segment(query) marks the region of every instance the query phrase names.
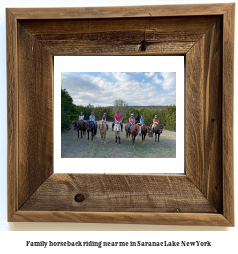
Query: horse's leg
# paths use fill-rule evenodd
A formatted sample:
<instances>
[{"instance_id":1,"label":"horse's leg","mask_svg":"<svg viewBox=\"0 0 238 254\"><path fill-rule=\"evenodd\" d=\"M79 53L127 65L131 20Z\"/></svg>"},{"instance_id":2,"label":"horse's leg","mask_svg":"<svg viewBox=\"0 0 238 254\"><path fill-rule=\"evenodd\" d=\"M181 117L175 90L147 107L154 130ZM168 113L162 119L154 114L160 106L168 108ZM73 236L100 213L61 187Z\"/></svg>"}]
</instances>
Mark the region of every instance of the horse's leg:
<instances>
[{"instance_id":1,"label":"horse's leg","mask_svg":"<svg viewBox=\"0 0 238 254\"><path fill-rule=\"evenodd\" d=\"M81 128L81 137L82 139L82 134L83 130Z\"/></svg>"},{"instance_id":2,"label":"horse's leg","mask_svg":"<svg viewBox=\"0 0 238 254\"><path fill-rule=\"evenodd\" d=\"M89 129L88 131L88 141L89 139Z\"/></svg>"},{"instance_id":3,"label":"horse's leg","mask_svg":"<svg viewBox=\"0 0 238 254\"><path fill-rule=\"evenodd\" d=\"M158 143L159 141L160 133L159 135L158 133Z\"/></svg>"},{"instance_id":4,"label":"horse's leg","mask_svg":"<svg viewBox=\"0 0 238 254\"><path fill-rule=\"evenodd\" d=\"M78 139L79 137L79 130L77 130L78 134Z\"/></svg>"},{"instance_id":5,"label":"horse's leg","mask_svg":"<svg viewBox=\"0 0 238 254\"><path fill-rule=\"evenodd\" d=\"M120 136L118 137L119 139L119 144L121 144L120 141Z\"/></svg>"},{"instance_id":6,"label":"horse's leg","mask_svg":"<svg viewBox=\"0 0 238 254\"><path fill-rule=\"evenodd\" d=\"M155 132L155 141L156 143L156 138L157 134Z\"/></svg>"}]
</instances>

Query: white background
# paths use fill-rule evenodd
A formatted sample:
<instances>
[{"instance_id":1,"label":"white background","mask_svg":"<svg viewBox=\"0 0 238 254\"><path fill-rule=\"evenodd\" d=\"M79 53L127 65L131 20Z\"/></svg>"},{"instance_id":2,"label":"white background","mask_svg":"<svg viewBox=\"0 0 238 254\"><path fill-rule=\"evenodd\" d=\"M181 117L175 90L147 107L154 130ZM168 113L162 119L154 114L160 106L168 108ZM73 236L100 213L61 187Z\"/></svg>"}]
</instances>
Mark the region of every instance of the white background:
<instances>
[{"instance_id":1,"label":"white background","mask_svg":"<svg viewBox=\"0 0 238 254\"><path fill-rule=\"evenodd\" d=\"M172 248L165 251L173 252L190 253L223 253L228 250L232 253L237 253L237 248L238 226L233 228L213 227L166 226L152 225L97 224L86 223L84 224L70 223L7 223L7 213L6 209L7 205L7 159L7 121L6 98L6 58L5 25L5 7L69 7L92 6L144 5L167 4L215 3L232 2L237 2L228 0L216 1L198 1L194 0L186 1L165 0L151 1L125 0L109 1L103 0L97 1L83 0L85 1L67 0L59 0L55 1L43 0L37 0L33 1L27 0L1 0L0 7L0 40L1 44L0 51L0 117L1 121L0 128L0 167L1 171L0 180L0 229L3 231L25 231L30 230L38 232L0 232L1 246L3 253L9 253L13 251L21 253L24 251L26 253L43 253L43 249L37 248L25 249L25 240L39 241L44 240L70 240L70 239L91 238L87 240L97 240L99 237L105 241L108 239L113 241L120 240L129 241L132 236L138 239L165 240L169 238L173 240L179 240L183 238L190 240L211 240L214 244L212 248L202 248L190 249ZM238 106L237 75L235 72L235 96L234 105L235 109L234 126L234 130L237 130L238 112ZM238 166L238 156L234 155L235 169L235 195L237 201L237 192L238 176L237 172ZM116 231L114 232L70 232L72 233L62 232L40 232L41 231L57 230L60 231L66 230L77 231ZM234 133L234 151L236 155L238 150L238 141L236 131ZM152 250L146 249L136 249L140 252L150 251L150 253L159 253L160 249ZM237 71L237 44L236 42L235 55L235 68ZM238 217L238 207L236 201L235 205L236 211L236 218ZM57 253L65 251L64 249L53 249ZM70 253L80 253L80 250L76 249ZM133 231L141 231L136 233L128 232L118 232L121 231ZM236 39L237 35L238 23L236 18ZM236 4L236 14L238 13ZM146 230L151 232L141 232ZM173 231L171 232L161 232L163 231ZM208 232L210 231L220 231L218 232ZM88 251L93 252L89 248ZM108 251L113 251L108 248ZM119 249L120 253L123 250ZM128 252L132 250L128 249Z\"/></svg>"},{"instance_id":2,"label":"white background","mask_svg":"<svg viewBox=\"0 0 238 254\"><path fill-rule=\"evenodd\" d=\"M176 118L178 122L184 122L184 56L143 56L143 66L138 58L139 57L127 56L98 56L84 57L54 57L54 172L57 173L184 173L184 124L177 124L176 132L180 134L176 136L176 158L135 158L131 159L127 158L106 158L106 164L102 162L103 158L93 158L94 168L87 168L85 172L86 167L76 167L82 163L88 163L88 158L61 158L61 129L59 128L57 123L61 122L61 72L176 72ZM121 165L127 165L131 163L132 167L121 167ZM157 162L160 166L158 167L153 167Z\"/></svg>"}]
</instances>

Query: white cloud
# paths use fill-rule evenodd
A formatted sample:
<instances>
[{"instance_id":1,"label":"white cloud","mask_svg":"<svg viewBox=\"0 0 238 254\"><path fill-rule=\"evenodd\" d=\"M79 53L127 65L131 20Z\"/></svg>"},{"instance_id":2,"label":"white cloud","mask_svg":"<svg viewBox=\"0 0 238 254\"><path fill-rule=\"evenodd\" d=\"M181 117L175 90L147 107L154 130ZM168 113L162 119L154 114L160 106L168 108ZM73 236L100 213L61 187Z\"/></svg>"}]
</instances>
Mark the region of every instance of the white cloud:
<instances>
[{"instance_id":1,"label":"white cloud","mask_svg":"<svg viewBox=\"0 0 238 254\"><path fill-rule=\"evenodd\" d=\"M150 73L145 73L145 76L148 78L153 78L153 79L156 84L160 84L164 81L163 80L158 78L158 74L157 74L154 72L148 72Z\"/></svg>"},{"instance_id":2,"label":"white cloud","mask_svg":"<svg viewBox=\"0 0 238 254\"><path fill-rule=\"evenodd\" d=\"M112 73L115 79L119 81L123 81L124 82L129 80L130 76L128 74L121 72L114 72Z\"/></svg>"},{"instance_id":3,"label":"white cloud","mask_svg":"<svg viewBox=\"0 0 238 254\"><path fill-rule=\"evenodd\" d=\"M174 72L164 72L160 73L161 77L162 75L163 81L161 84L164 90L166 90L175 89L176 87L176 73Z\"/></svg>"},{"instance_id":4,"label":"white cloud","mask_svg":"<svg viewBox=\"0 0 238 254\"><path fill-rule=\"evenodd\" d=\"M145 73L145 77L146 75L148 79L149 78L155 75L155 72L148 72L150 73Z\"/></svg>"},{"instance_id":5,"label":"white cloud","mask_svg":"<svg viewBox=\"0 0 238 254\"><path fill-rule=\"evenodd\" d=\"M176 95L176 90L175 90L170 93L168 94L171 95Z\"/></svg>"},{"instance_id":6,"label":"white cloud","mask_svg":"<svg viewBox=\"0 0 238 254\"><path fill-rule=\"evenodd\" d=\"M160 84L164 81L161 79L159 79L157 75L153 75L155 76L153 78L155 83L158 84Z\"/></svg>"}]
</instances>

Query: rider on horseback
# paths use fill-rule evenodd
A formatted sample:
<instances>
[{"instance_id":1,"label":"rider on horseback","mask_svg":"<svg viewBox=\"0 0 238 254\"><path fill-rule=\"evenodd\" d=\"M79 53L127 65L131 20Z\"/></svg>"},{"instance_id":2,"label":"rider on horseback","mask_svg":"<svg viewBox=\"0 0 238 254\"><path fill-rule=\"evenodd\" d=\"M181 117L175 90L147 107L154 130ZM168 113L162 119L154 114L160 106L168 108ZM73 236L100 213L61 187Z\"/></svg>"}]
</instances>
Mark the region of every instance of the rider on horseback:
<instances>
[{"instance_id":1,"label":"rider on horseback","mask_svg":"<svg viewBox=\"0 0 238 254\"><path fill-rule=\"evenodd\" d=\"M140 127L139 125L140 131L139 133L141 134L141 126L144 125L144 119L142 115L139 121Z\"/></svg>"},{"instance_id":2,"label":"rider on horseback","mask_svg":"<svg viewBox=\"0 0 238 254\"><path fill-rule=\"evenodd\" d=\"M91 112L91 115L89 116L89 120L93 122L94 126L94 129L96 129L96 125L94 112Z\"/></svg>"},{"instance_id":3,"label":"rider on horseback","mask_svg":"<svg viewBox=\"0 0 238 254\"><path fill-rule=\"evenodd\" d=\"M83 120L81 121L83 121L83 125L85 126L85 122L83 112L81 112L79 116L79 121Z\"/></svg>"},{"instance_id":4,"label":"rider on horseback","mask_svg":"<svg viewBox=\"0 0 238 254\"><path fill-rule=\"evenodd\" d=\"M155 125L159 124L159 118L158 120L157 116L156 114L154 119L153 120L152 131L153 133L154 127Z\"/></svg>"},{"instance_id":5,"label":"rider on horseback","mask_svg":"<svg viewBox=\"0 0 238 254\"><path fill-rule=\"evenodd\" d=\"M121 125L121 133L123 130L123 125L122 121L123 119L121 114L119 114L119 110L117 110L117 114L114 115L114 119L116 120L112 123L112 132L114 127L115 121L119 121Z\"/></svg>"},{"instance_id":6,"label":"rider on horseback","mask_svg":"<svg viewBox=\"0 0 238 254\"><path fill-rule=\"evenodd\" d=\"M132 113L129 119L128 132L129 132L131 126L135 124L135 119L133 114Z\"/></svg>"},{"instance_id":7,"label":"rider on horseback","mask_svg":"<svg viewBox=\"0 0 238 254\"><path fill-rule=\"evenodd\" d=\"M102 120L103 121L104 121L107 127L107 130L109 130L109 127L107 122L106 121L106 113L103 113ZM100 125L99 123L98 130L100 129Z\"/></svg>"}]
</instances>

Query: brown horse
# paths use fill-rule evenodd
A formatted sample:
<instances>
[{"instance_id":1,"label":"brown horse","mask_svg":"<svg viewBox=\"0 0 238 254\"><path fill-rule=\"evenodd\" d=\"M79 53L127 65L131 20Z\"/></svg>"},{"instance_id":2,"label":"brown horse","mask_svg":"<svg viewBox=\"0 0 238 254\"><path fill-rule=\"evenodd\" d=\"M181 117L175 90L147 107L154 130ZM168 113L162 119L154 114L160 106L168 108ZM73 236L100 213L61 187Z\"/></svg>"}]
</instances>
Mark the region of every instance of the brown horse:
<instances>
[{"instance_id":1,"label":"brown horse","mask_svg":"<svg viewBox=\"0 0 238 254\"><path fill-rule=\"evenodd\" d=\"M145 137L148 133L148 136L152 138L153 136L153 134L151 128L145 125L142 125L141 128L141 134L142 140L142 144L145 143Z\"/></svg>"},{"instance_id":2,"label":"brown horse","mask_svg":"<svg viewBox=\"0 0 238 254\"><path fill-rule=\"evenodd\" d=\"M128 132L128 129L129 123L125 125L126 137L128 140L129 141L130 140L131 130L130 128ZM128 137L129 135L129 139Z\"/></svg>"},{"instance_id":3,"label":"brown horse","mask_svg":"<svg viewBox=\"0 0 238 254\"><path fill-rule=\"evenodd\" d=\"M86 121L86 125L85 123L88 135L88 141L89 139L89 132L91 132L91 139L92 141L95 134L96 136L97 130L97 122L95 127L94 124L92 121Z\"/></svg>"},{"instance_id":4,"label":"brown horse","mask_svg":"<svg viewBox=\"0 0 238 254\"><path fill-rule=\"evenodd\" d=\"M139 131L139 128L140 124L134 124L136 125L132 125L130 129L131 129L131 133L133 145L134 148L135 137L138 135Z\"/></svg>"},{"instance_id":5,"label":"brown horse","mask_svg":"<svg viewBox=\"0 0 238 254\"><path fill-rule=\"evenodd\" d=\"M100 124L100 128L98 129L100 129L101 139L101 143L104 143L105 145L106 141L106 137L107 127L105 123L105 121L101 120Z\"/></svg>"},{"instance_id":6,"label":"brown horse","mask_svg":"<svg viewBox=\"0 0 238 254\"><path fill-rule=\"evenodd\" d=\"M82 120L77 120L79 121L76 121L72 124L74 124L74 130L77 130L78 134L78 139L79 137L79 132L81 129L81 137L82 139L82 134L86 135L85 134L86 129L85 125L84 125Z\"/></svg>"},{"instance_id":7,"label":"brown horse","mask_svg":"<svg viewBox=\"0 0 238 254\"><path fill-rule=\"evenodd\" d=\"M160 125L158 124L157 124L154 126L153 133L155 133L155 143L156 141L157 135L158 137L158 141L159 143L160 133L162 133L162 130Z\"/></svg>"}]
</instances>

